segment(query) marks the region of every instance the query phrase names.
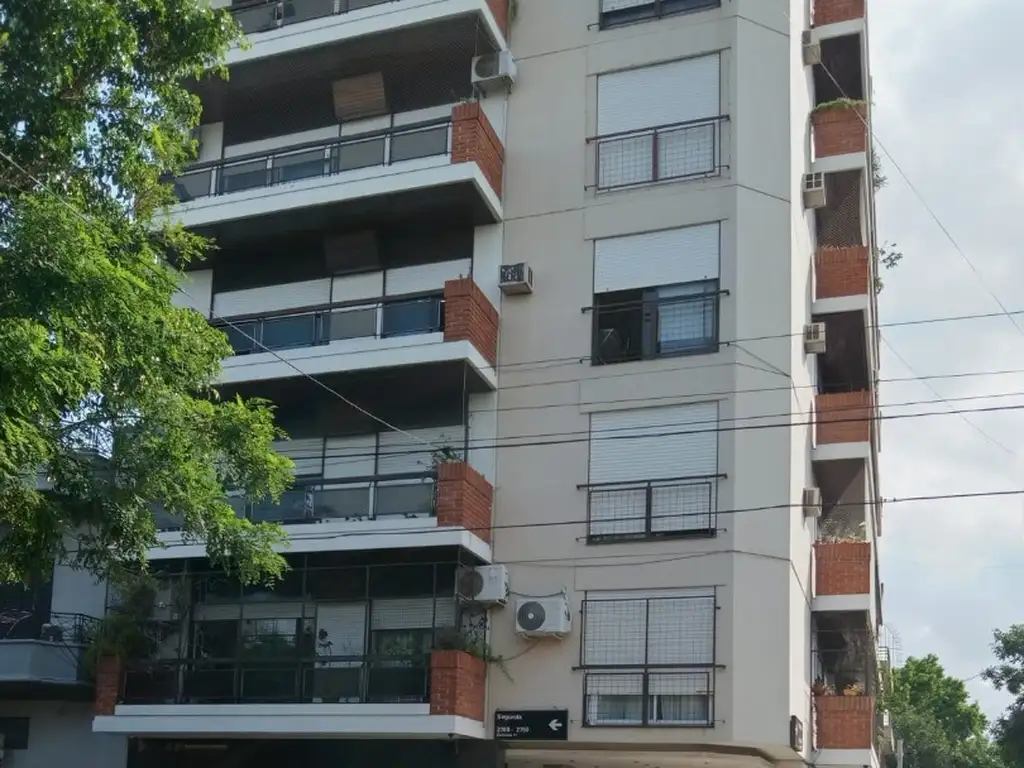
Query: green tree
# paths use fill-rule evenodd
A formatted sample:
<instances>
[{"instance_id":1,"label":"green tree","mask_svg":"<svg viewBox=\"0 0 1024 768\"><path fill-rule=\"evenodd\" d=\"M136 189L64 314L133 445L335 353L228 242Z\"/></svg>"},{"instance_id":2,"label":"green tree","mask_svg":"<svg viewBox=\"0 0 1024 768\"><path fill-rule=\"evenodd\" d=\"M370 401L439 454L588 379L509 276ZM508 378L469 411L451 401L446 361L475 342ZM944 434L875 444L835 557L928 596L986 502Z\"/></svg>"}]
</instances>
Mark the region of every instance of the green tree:
<instances>
[{"instance_id":1,"label":"green tree","mask_svg":"<svg viewBox=\"0 0 1024 768\"><path fill-rule=\"evenodd\" d=\"M276 497L290 484L290 462L270 450L277 433L267 403L218 399L212 386L230 346L198 313L171 305L179 275L165 260L185 264L201 255L205 241L168 223L164 214L172 193L164 179L195 155L191 131L199 118L199 102L182 85L218 65L239 31L226 11L210 9L204 0L0 0L0 530L0 581L26 581L59 558L101 574L144 565L146 550L157 542L149 505L156 500L182 520L187 538L205 538L211 556L250 580L279 573L284 561L271 550L281 531L238 519L225 501L225 487L242 488L253 498ZM53 490L37 491L36 472L44 466Z\"/></svg>"},{"instance_id":2,"label":"green tree","mask_svg":"<svg viewBox=\"0 0 1024 768\"><path fill-rule=\"evenodd\" d=\"M998 663L986 670L982 675L997 689L1008 693L1015 698L993 727L995 739L1000 748L1007 763L1015 766L1024 765L1024 625L1017 624L1004 631L996 629L992 647Z\"/></svg>"},{"instance_id":3,"label":"green tree","mask_svg":"<svg viewBox=\"0 0 1024 768\"><path fill-rule=\"evenodd\" d=\"M909 658L904 666L893 671L892 691L882 704L889 709L897 738L904 740L905 768L1002 768L1000 756L986 735L988 723L976 702L972 702L962 680L948 676L935 654L920 658Z\"/></svg>"}]
</instances>

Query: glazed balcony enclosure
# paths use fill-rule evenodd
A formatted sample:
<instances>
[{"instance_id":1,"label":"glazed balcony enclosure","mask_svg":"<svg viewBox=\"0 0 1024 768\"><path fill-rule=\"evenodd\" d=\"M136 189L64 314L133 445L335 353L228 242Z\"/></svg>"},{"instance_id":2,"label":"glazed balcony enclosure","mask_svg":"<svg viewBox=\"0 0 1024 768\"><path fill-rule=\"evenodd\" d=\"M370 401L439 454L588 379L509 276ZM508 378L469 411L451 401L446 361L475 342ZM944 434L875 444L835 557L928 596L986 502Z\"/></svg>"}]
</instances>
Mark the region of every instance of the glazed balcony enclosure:
<instances>
[{"instance_id":1,"label":"glazed balcony enclosure","mask_svg":"<svg viewBox=\"0 0 1024 768\"><path fill-rule=\"evenodd\" d=\"M175 735L372 735L393 732L436 738L483 737L485 663L458 649L486 630L486 614L461 606L455 594L457 568L478 562L462 550L448 549L289 555L290 571L273 587L246 587L201 559L169 561L157 568L160 587L154 598L149 626L154 639L151 652L140 658L106 660L98 678L94 730L113 733Z\"/></svg>"}]
</instances>

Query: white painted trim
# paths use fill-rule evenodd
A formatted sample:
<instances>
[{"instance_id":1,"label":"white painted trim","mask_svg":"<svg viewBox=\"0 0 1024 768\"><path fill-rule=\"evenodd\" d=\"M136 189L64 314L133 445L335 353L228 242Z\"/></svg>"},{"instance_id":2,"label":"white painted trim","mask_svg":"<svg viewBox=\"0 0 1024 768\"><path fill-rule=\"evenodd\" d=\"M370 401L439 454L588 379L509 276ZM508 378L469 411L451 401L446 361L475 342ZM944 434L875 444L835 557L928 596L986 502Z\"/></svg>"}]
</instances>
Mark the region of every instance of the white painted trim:
<instances>
[{"instance_id":1,"label":"white painted trim","mask_svg":"<svg viewBox=\"0 0 1024 768\"><path fill-rule=\"evenodd\" d=\"M359 705L339 704L253 704L249 705L183 705L117 706L114 715L98 716L93 719L93 732L141 735L259 736L266 734L276 736L324 736L328 735L447 738L452 735L481 739L485 737L484 724L467 718L447 715L431 715L429 704Z\"/></svg>"},{"instance_id":2,"label":"white painted trim","mask_svg":"<svg viewBox=\"0 0 1024 768\"><path fill-rule=\"evenodd\" d=\"M863 34L866 30L866 21L863 17L846 21L815 27L813 31L814 39L818 41L840 37Z\"/></svg>"},{"instance_id":3,"label":"white painted trim","mask_svg":"<svg viewBox=\"0 0 1024 768\"><path fill-rule=\"evenodd\" d=\"M827 174L859 170L866 170L868 166L868 156L866 152L850 153L816 158L812 164L811 172Z\"/></svg>"},{"instance_id":4,"label":"white painted trim","mask_svg":"<svg viewBox=\"0 0 1024 768\"><path fill-rule=\"evenodd\" d=\"M382 550L396 548L461 547L487 563L493 560L491 547L476 535L462 528L449 527L439 528L436 518L417 518L408 520L333 521L317 524L283 525L283 530L291 537L287 543L276 547L276 551L296 553ZM164 560L205 557L205 546L201 543L185 543L181 532L164 532L157 535L162 546L148 550L147 557L151 560Z\"/></svg>"},{"instance_id":5,"label":"white painted trim","mask_svg":"<svg viewBox=\"0 0 1024 768\"><path fill-rule=\"evenodd\" d=\"M222 195L205 197L172 206L168 213L169 218L186 227L195 227L346 201L461 183L473 182L497 222L503 218L502 203L475 163L451 163L449 155L437 155L396 163L389 166L378 166Z\"/></svg>"},{"instance_id":6,"label":"white painted trim","mask_svg":"<svg viewBox=\"0 0 1024 768\"><path fill-rule=\"evenodd\" d=\"M868 461L871 456L871 446L869 442L850 442L846 443L835 443L815 445L812 450L812 461L816 462L848 460L858 459Z\"/></svg>"},{"instance_id":7,"label":"white painted trim","mask_svg":"<svg viewBox=\"0 0 1024 768\"><path fill-rule=\"evenodd\" d=\"M874 598L870 593L851 595L822 595L813 597L812 610L816 612L870 612Z\"/></svg>"},{"instance_id":8,"label":"white painted trim","mask_svg":"<svg viewBox=\"0 0 1024 768\"><path fill-rule=\"evenodd\" d=\"M281 28L249 35L250 48L246 50L236 47L228 52L226 59L228 67L284 53L288 53L335 43L341 43L361 37L396 31L415 26L441 22L461 16L475 14L480 16L485 30L500 49L507 50L508 44L485 0L401 0L393 5L387 4L285 26Z\"/></svg>"},{"instance_id":9,"label":"white painted trim","mask_svg":"<svg viewBox=\"0 0 1024 768\"><path fill-rule=\"evenodd\" d=\"M879 763L873 749L823 749L817 752L812 762L817 766L854 766L858 768L863 768L867 766L871 768L878 768Z\"/></svg>"},{"instance_id":10,"label":"white painted trim","mask_svg":"<svg viewBox=\"0 0 1024 768\"><path fill-rule=\"evenodd\" d=\"M864 312L866 319L870 310L870 298L867 293L858 295L828 298L816 300L812 305L812 312L814 316L858 311Z\"/></svg>"},{"instance_id":11,"label":"white painted trim","mask_svg":"<svg viewBox=\"0 0 1024 768\"><path fill-rule=\"evenodd\" d=\"M273 353L267 352L227 358L222 364L222 370L217 382L223 384L288 378L300 375L317 375L464 360L468 361L492 389L497 389L497 375L494 369L469 340L445 342L442 332L395 338L342 340L323 345L285 350Z\"/></svg>"}]
</instances>

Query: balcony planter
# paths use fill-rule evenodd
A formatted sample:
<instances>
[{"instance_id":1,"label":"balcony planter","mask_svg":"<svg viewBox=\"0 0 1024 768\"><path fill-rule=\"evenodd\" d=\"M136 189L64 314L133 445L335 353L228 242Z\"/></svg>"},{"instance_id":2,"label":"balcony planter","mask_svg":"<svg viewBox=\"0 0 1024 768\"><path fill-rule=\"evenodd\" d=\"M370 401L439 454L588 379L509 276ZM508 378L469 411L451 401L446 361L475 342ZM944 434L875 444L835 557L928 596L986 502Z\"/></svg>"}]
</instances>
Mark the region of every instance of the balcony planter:
<instances>
[{"instance_id":1,"label":"balcony planter","mask_svg":"<svg viewBox=\"0 0 1024 768\"><path fill-rule=\"evenodd\" d=\"M96 663L96 681L94 703L94 715L113 715L120 696L120 690L123 671L123 663L121 658L117 656L101 656Z\"/></svg>"},{"instance_id":2,"label":"balcony planter","mask_svg":"<svg viewBox=\"0 0 1024 768\"><path fill-rule=\"evenodd\" d=\"M838 541L836 542L819 542L814 545L815 555L815 596L869 594L872 576L871 557L871 543L866 541Z\"/></svg>"},{"instance_id":3,"label":"balcony planter","mask_svg":"<svg viewBox=\"0 0 1024 768\"><path fill-rule=\"evenodd\" d=\"M815 157L818 158L866 152L868 145L868 132L867 128L868 110L866 103L848 99L841 99L818 106L812 116Z\"/></svg>"},{"instance_id":4,"label":"balcony planter","mask_svg":"<svg viewBox=\"0 0 1024 768\"><path fill-rule=\"evenodd\" d=\"M875 696L862 696L825 695L814 697L814 703L816 730L816 741L815 745L817 749L872 749L873 737L875 726Z\"/></svg>"},{"instance_id":5,"label":"balcony planter","mask_svg":"<svg viewBox=\"0 0 1024 768\"><path fill-rule=\"evenodd\" d=\"M824 25L865 18L866 12L866 0L815 0L814 5L813 23L816 28Z\"/></svg>"},{"instance_id":6,"label":"balcony planter","mask_svg":"<svg viewBox=\"0 0 1024 768\"><path fill-rule=\"evenodd\" d=\"M876 415L873 394L869 391L864 390L852 392L817 395L815 401L816 444L827 444L861 442L870 442L872 433L872 422Z\"/></svg>"},{"instance_id":7,"label":"balcony planter","mask_svg":"<svg viewBox=\"0 0 1024 768\"><path fill-rule=\"evenodd\" d=\"M433 650L430 659L430 714L435 715L451 715L464 717L482 722L485 716L484 705L487 662L461 650Z\"/></svg>"},{"instance_id":8,"label":"balcony planter","mask_svg":"<svg viewBox=\"0 0 1024 768\"><path fill-rule=\"evenodd\" d=\"M851 247L825 247L818 250L815 256L816 296L817 300L869 294L870 272L868 250L866 246L853 246Z\"/></svg>"},{"instance_id":9,"label":"balcony planter","mask_svg":"<svg viewBox=\"0 0 1024 768\"><path fill-rule=\"evenodd\" d=\"M444 288L445 313L444 338L446 342L469 340L491 366L496 365L498 331L498 312L471 277L446 281Z\"/></svg>"},{"instance_id":10,"label":"balcony planter","mask_svg":"<svg viewBox=\"0 0 1024 768\"><path fill-rule=\"evenodd\" d=\"M437 518L439 527L463 527L484 541L490 543L493 499L493 487L482 475L466 463L461 461L441 461L436 465L437 477Z\"/></svg>"}]
</instances>

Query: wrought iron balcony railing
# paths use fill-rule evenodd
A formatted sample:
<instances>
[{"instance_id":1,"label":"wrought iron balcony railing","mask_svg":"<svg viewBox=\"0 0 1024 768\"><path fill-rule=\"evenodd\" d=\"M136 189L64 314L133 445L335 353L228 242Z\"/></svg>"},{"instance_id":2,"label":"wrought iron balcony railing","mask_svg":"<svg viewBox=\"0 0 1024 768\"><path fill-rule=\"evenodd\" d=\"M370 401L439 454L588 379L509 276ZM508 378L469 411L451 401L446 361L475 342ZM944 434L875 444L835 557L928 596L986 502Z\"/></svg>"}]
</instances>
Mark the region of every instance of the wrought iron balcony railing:
<instances>
[{"instance_id":1,"label":"wrought iron balcony railing","mask_svg":"<svg viewBox=\"0 0 1024 768\"><path fill-rule=\"evenodd\" d=\"M717 528L717 483L724 475L641 481L592 484L580 487L588 492L588 541L595 542L660 537L700 536L714 536Z\"/></svg>"}]
</instances>

